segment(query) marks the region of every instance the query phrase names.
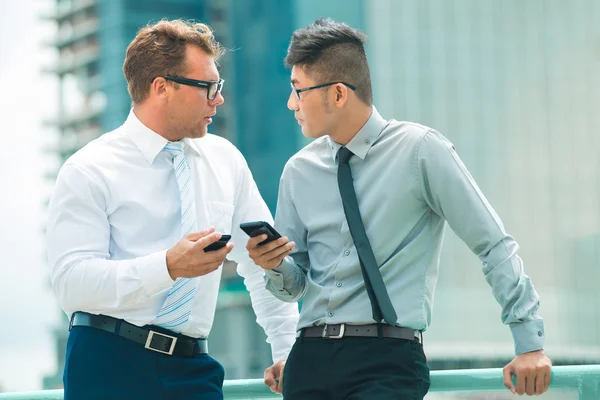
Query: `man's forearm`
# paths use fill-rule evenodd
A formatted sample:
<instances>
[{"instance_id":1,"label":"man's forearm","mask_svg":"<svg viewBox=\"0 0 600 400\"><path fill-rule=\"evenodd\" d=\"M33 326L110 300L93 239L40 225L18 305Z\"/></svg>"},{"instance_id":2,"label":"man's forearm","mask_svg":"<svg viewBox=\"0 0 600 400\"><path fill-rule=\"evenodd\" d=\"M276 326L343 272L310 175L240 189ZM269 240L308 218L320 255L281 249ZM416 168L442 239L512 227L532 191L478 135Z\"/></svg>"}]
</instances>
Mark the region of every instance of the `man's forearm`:
<instances>
[{"instance_id":1,"label":"man's forearm","mask_svg":"<svg viewBox=\"0 0 600 400\"><path fill-rule=\"evenodd\" d=\"M84 258L55 264L52 269L52 284L60 306L67 312L82 311L97 313L109 313L134 303L139 299L148 297L170 286L173 282L170 278L165 266L165 252L161 251L147 256L129 260L110 260L94 258Z\"/></svg>"}]
</instances>

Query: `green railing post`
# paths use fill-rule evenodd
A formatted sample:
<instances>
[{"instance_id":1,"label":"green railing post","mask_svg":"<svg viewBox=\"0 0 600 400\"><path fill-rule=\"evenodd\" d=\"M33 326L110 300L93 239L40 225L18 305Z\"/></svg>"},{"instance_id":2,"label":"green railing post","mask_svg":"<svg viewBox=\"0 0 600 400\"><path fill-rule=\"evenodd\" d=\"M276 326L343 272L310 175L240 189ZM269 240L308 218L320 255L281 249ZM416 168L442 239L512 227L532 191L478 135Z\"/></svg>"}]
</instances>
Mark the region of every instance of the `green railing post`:
<instances>
[{"instance_id":1,"label":"green railing post","mask_svg":"<svg viewBox=\"0 0 600 400\"><path fill-rule=\"evenodd\" d=\"M579 400L596 400L600 399L600 377L591 375L587 375L581 378L581 382L579 388Z\"/></svg>"}]
</instances>

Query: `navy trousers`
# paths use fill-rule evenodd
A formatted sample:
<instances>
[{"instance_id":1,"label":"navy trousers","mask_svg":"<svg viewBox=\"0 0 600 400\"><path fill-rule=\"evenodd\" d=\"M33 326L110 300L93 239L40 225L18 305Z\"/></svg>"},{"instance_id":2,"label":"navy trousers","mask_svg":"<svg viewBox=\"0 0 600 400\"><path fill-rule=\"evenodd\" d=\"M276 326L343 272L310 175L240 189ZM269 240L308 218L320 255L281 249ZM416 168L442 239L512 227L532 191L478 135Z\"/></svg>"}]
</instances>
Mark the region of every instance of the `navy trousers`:
<instances>
[{"instance_id":1,"label":"navy trousers","mask_svg":"<svg viewBox=\"0 0 600 400\"><path fill-rule=\"evenodd\" d=\"M298 338L291 351L285 366L283 382L283 400L422 400L428 391L430 384L430 374L421 343L401 339L348 337L340 339L306 338Z\"/></svg>"},{"instance_id":2,"label":"navy trousers","mask_svg":"<svg viewBox=\"0 0 600 400\"><path fill-rule=\"evenodd\" d=\"M194 357L175 357L148 350L139 344L113 334L90 327L72 327L68 340L64 374L65 400L125 400L156 400L161 399L184 400L223 400L222 386L224 378L224 370L221 364L205 353Z\"/></svg>"}]
</instances>

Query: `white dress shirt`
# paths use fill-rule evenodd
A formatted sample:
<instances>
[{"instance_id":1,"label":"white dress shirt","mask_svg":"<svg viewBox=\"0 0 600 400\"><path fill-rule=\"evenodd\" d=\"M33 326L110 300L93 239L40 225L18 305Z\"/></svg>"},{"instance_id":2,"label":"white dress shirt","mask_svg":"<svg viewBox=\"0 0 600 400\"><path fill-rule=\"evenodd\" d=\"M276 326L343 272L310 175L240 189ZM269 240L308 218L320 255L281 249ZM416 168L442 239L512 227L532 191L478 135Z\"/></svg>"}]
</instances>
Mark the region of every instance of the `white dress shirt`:
<instances>
[{"instance_id":1,"label":"white dress shirt","mask_svg":"<svg viewBox=\"0 0 600 400\"><path fill-rule=\"evenodd\" d=\"M166 251L180 240L180 197L170 155L163 150L167 140L143 125L131 110L125 124L91 142L67 160L60 170L48 210L47 246L52 285L60 305L69 317L76 311L107 315L125 320L139 326L150 324L156 316L174 282L168 273L166 263ZM257 220L272 221L272 217L258 190L243 156L231 143L220 137L209 134L202 139L184 139L184 152L190 166L199 230L214 226L218 232L231 234L235 247L227 257L239 264L237 269L249 291L258 322L264 329L272 348L273 361L285 359L294 342L298 316L297 305L285 303L277 299L264 288L264 271L249 259L245 246L248 236L238 228L240 223ZM198 278L192 313L180 333L199 338L208 336L213 322L222 268Z\"/></svg>"}]
</instances>

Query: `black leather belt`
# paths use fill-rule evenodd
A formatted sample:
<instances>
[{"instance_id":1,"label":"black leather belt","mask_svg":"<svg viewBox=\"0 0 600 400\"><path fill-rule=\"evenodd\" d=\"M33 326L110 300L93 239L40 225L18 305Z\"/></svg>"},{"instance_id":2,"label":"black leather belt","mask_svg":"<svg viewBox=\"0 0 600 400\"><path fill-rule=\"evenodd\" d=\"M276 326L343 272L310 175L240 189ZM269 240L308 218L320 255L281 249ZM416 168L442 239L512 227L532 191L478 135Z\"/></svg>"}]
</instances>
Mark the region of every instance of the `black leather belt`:
<instances>
[{"instance_id":1,"label":"black leather belt","mask_svg":"<svg viewBox=\"0 0 600 400\"><path fill-rule=\"evenodd\" d=\"M193 357L200 354L208 354L208 345L206 339L197 339L174 333L164 329L158 328L168 333L160 332L152 329L152 327L140 327L132 324L120 319L102 315L95 315L82 312L75 312L71 319L69 330L75 326L83 326L90 327L102 330L130 340L144 346L146 349L169 355L184 357Z\"/></svg>"},{"instance_id":2,"label":"black leather belt","mask_svg":"<svg viewBox=\"0 0 600 400\"><path fill-rule=\"evenodd\" d=\"M304 337L311 338L315 337L331 339L340 339L344 337L380 337L379 330L381 330L381 337L390 338L402 339L419 342L419 335L422 339L422 332L416 330L403 327L394 326L383 324L355 325L342 324L338 324L310 327L301 329L298 337Z\"/></svg>"}]
</instances>

